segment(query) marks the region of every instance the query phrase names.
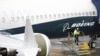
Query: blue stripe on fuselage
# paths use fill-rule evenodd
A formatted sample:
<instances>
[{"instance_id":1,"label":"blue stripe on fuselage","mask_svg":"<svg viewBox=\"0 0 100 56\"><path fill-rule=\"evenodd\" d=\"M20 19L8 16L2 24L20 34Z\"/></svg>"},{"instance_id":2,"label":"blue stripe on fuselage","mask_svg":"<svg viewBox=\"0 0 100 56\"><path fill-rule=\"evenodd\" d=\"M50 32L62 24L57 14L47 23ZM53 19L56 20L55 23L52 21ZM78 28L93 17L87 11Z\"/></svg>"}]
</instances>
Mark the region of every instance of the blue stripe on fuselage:
<instances>
[{"instance_id":1,"label":"blue stripe on fuselage","mask_svg":"<svg viewBox=\"0 0 100 56\"><path fill-rule=\"evenodd\" d=\"M97 17L93 16L85 16L83 17L76 17L64 19L50 22L38 24L36 25L32 25L33 29L34 27L34 32L41 33L45 34L50 37L56 37L65 36L68 34L65 32L63 32L63 26L65 23L69 23L71 25L74 23L81 22L83 20L86 22L90 22L95 21L95 18ZM1 32L7 32L11 34L17 34L24 33L24 28L26 27L18 27L20 28L15 28L11 29L1 30ZM87 32L85 33L90 33L93 27L81 27L80 30L85 31Z\"/></svg>"}]
</instances>

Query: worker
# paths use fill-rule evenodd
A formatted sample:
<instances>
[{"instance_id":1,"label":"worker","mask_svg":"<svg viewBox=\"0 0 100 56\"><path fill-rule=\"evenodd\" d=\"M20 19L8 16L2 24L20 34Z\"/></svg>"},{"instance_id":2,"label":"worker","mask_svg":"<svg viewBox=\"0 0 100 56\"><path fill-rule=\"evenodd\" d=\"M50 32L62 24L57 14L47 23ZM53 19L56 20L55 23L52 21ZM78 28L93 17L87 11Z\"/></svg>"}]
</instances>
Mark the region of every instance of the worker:
<instances>
[{"instance_id":1,"label":"worker","mask_svg":"<svg viewBox=\"0 0 100 56\"><path fill-rule=\"evenodd\" d=\"M80 33L79 28L77 28L73 31L75 32L73 33L75 37L75 44L76 42L78 46L79 39L78 36L79 38Z\"/></svg>"}]
</instances>

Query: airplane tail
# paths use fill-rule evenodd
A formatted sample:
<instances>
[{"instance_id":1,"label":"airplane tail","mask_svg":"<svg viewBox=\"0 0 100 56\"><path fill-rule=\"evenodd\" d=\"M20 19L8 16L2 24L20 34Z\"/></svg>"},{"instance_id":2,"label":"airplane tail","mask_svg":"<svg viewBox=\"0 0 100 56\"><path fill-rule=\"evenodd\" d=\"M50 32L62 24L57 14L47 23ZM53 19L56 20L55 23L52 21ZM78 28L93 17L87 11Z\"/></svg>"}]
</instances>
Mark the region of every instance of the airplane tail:
<instances>
[{"instance_id":1,"label":"airplane tail","mask_svg":"<svg viewBox=\"0 0 100 56\"><path fill-rule=\"evenodd\" d=\"M28 48L33 47L38 47L38 45L36 41L32 27L31 23L29 19L26 20L26 21L25 34L24 40L25 44L25 47L30 47Z\"/></svg>"}]
</instances>

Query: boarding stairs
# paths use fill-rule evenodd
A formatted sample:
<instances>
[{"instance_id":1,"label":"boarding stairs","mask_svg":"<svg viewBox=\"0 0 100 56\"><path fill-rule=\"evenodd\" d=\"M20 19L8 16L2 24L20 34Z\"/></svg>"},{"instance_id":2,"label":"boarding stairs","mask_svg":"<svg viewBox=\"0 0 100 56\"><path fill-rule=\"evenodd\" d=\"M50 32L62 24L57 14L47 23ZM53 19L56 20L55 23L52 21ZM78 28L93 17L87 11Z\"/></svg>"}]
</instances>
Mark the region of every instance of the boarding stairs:
<instances>
[{"instance_id":1,"label":"boarding stairs","mask_svg":"<svg viewBox=\"0 0 100 56\"><path fill-rule=\"evenodd\" d=\"M68 49L69 47L69 51L71 51L75 53L76 53L77 56L86 55L90 55L90 49L88 45L89 40L90 40L89 36L80 36L79 38L80 42L78 43L79 45L76 44L74 40L74 36L73 38L72 36L73 39L71 39L67 38L67 42L65 41L62 42L63 46L67 47Z\"/></svg>"}]
</instances>

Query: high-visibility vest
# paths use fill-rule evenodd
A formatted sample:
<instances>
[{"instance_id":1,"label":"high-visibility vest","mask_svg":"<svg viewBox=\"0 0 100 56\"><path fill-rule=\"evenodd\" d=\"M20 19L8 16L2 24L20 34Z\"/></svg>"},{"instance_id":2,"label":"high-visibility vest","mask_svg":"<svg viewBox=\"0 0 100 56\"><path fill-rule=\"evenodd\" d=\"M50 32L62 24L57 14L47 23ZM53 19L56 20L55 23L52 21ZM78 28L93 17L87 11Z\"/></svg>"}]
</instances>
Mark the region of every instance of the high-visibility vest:
<instances>
[{"instance_id":1,"label":"high-visibility vest","mask_svg":"<svg viewBox=\"0 0 100 56\"><path fill-rule=\"evenodd\" d=\"M75 29L74 31L74 35L79 35L80 33L81 32Z\"/></svg>"}]
</instances>

